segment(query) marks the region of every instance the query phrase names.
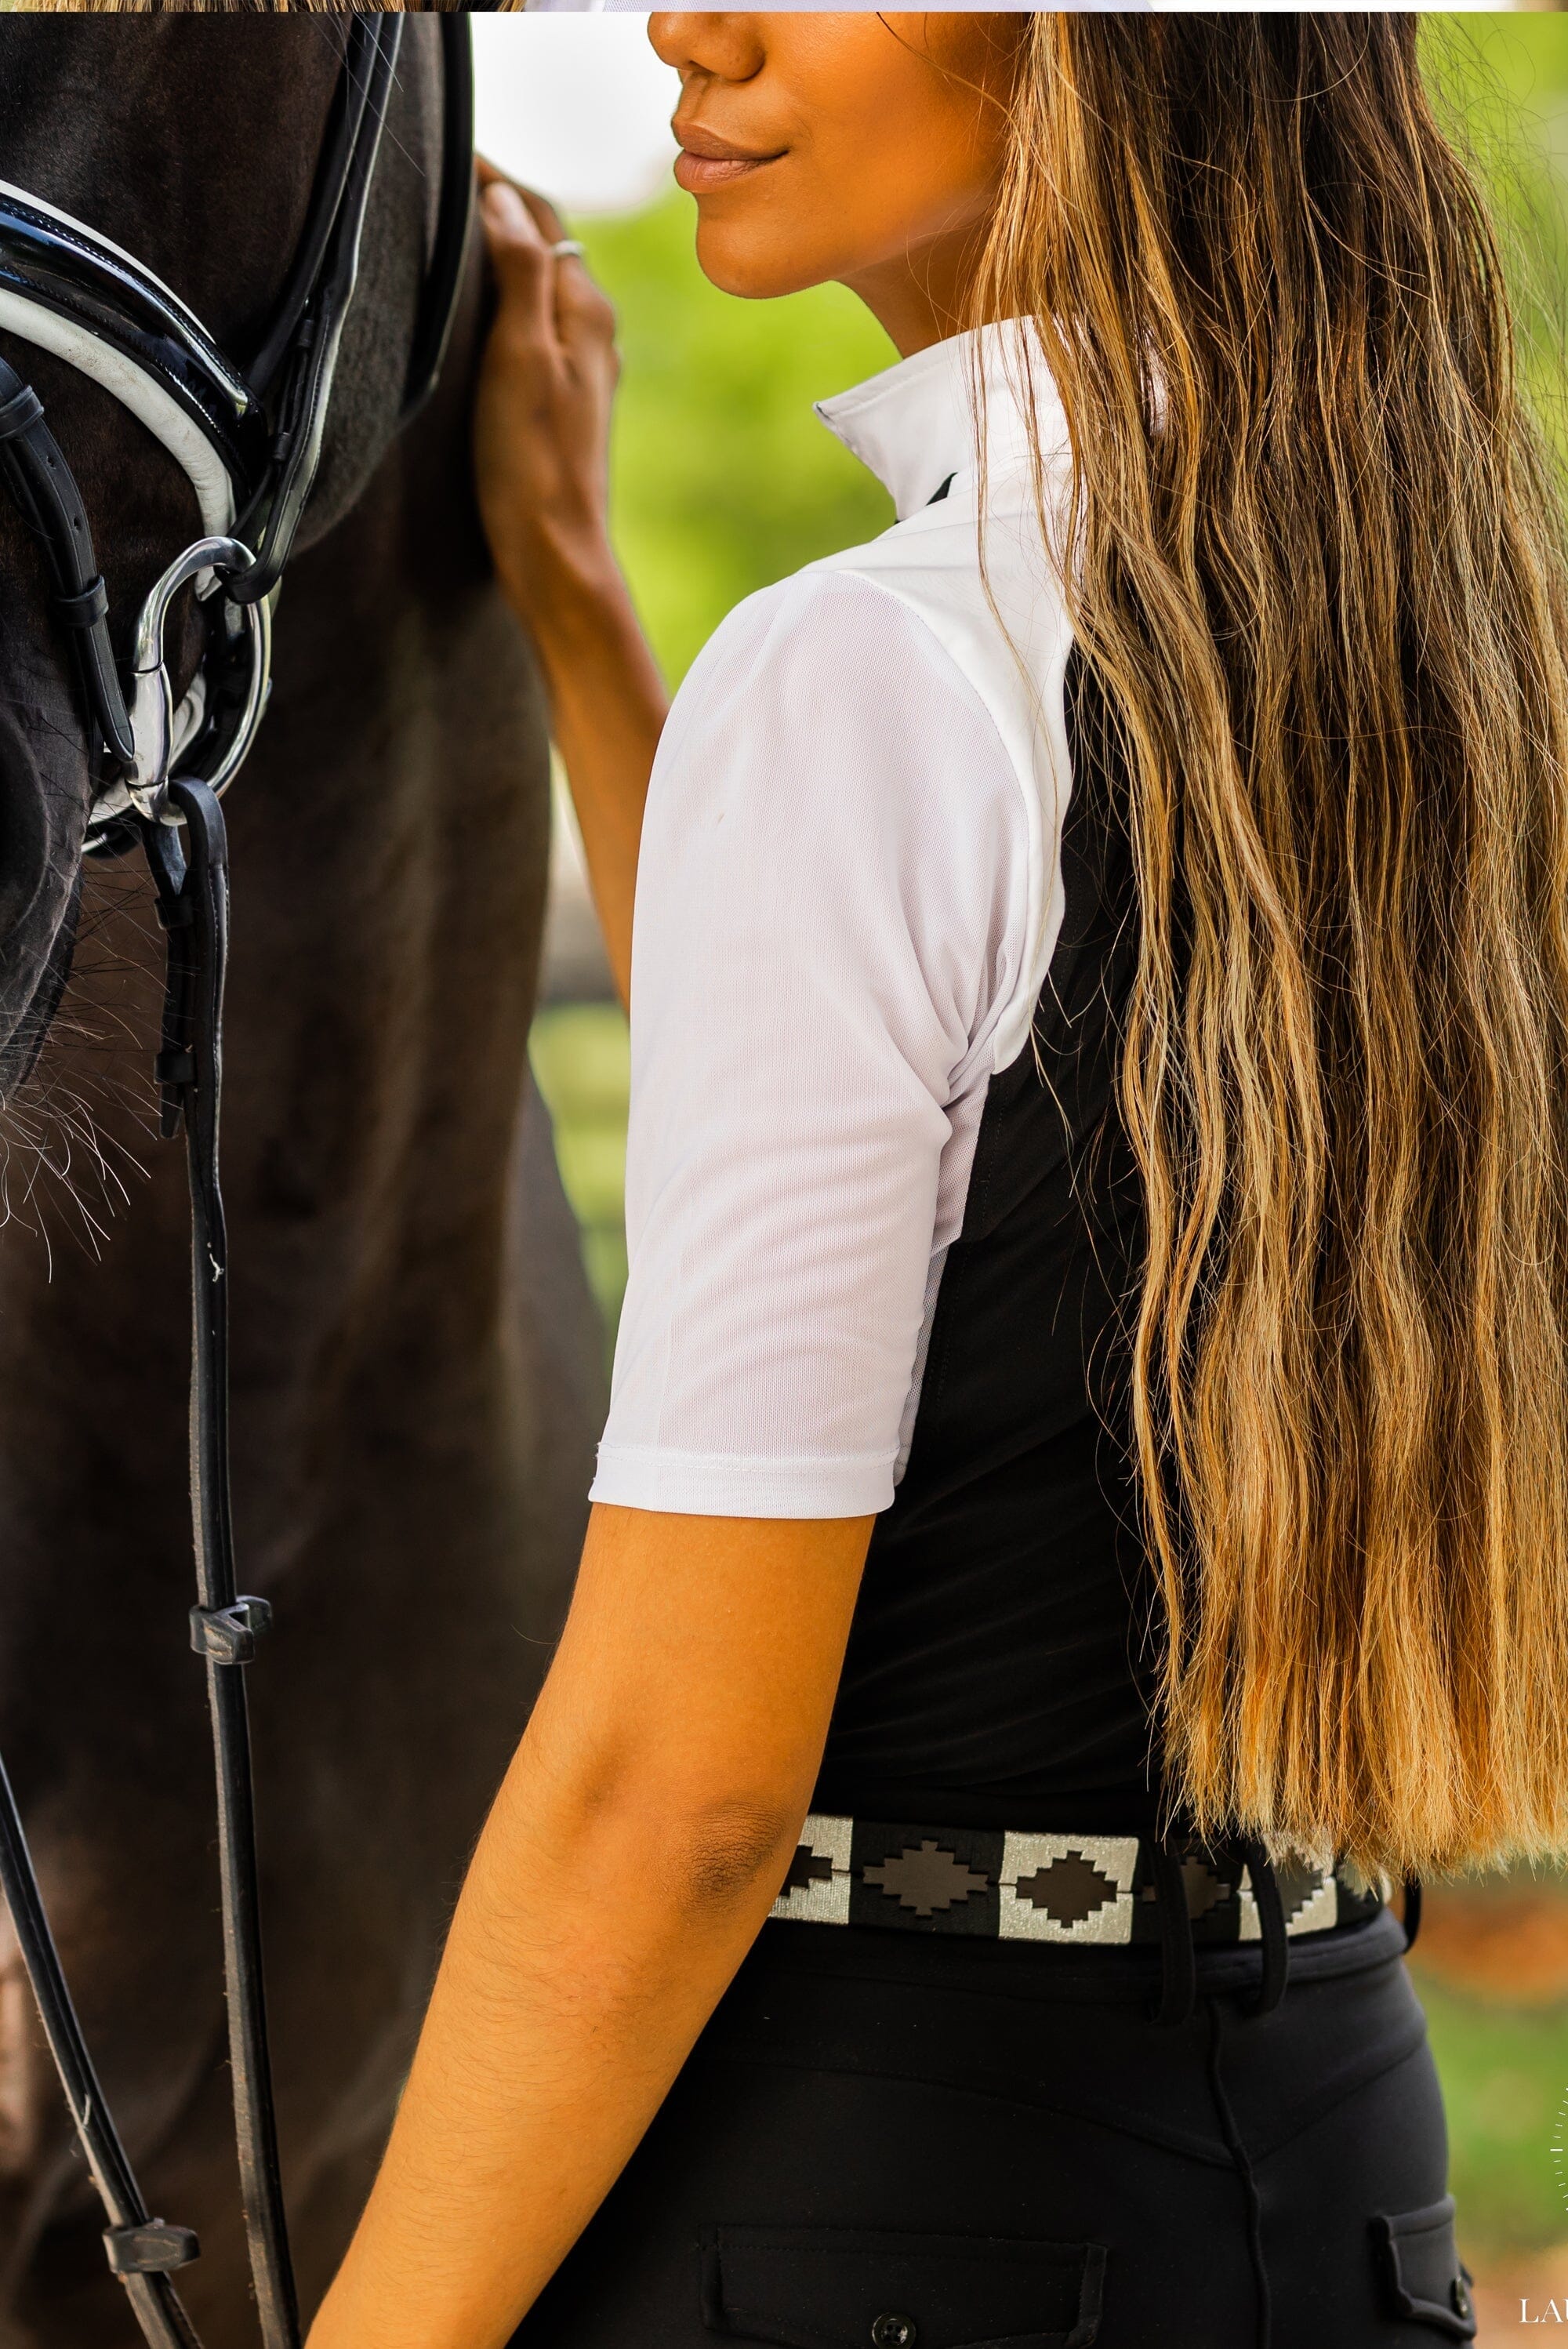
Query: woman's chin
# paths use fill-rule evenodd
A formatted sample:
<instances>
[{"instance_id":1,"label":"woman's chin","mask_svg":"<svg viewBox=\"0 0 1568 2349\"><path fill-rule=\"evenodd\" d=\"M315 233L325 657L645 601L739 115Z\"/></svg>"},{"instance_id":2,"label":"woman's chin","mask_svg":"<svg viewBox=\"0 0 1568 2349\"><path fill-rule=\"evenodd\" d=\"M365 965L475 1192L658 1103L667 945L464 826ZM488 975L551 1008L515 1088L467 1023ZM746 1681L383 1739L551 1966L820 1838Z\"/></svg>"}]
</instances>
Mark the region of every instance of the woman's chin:
<instances>
[{"instance_id":1,"label":"woman's chin","mask_svg":"<svg viewBox=\"0 0 1568 2349\"><path fill-rule=\"evenodd\" d=\"M705 276L720 291L742 299L771 299L804 290L836 274L826 262L819 270L802 258L801 246L775 218L750 228L732 219L716 220L709 215L706 204L699 209L695 255Z\"/></svg>"}]
</instances>

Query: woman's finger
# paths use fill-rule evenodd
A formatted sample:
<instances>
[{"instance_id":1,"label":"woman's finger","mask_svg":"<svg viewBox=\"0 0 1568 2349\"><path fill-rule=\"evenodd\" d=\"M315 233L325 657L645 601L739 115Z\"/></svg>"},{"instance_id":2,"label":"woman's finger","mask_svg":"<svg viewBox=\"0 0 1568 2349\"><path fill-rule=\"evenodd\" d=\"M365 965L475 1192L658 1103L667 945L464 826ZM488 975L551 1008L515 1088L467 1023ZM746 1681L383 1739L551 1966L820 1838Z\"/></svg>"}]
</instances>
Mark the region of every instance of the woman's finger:
<instances>
[{"instance_id":1,"label":"woman's finger","mask_svg":"<svg viewBox=\"0 0 1568 2349\"><path fill-rule=\"evenodd\" d=\"M546 244L552 248L567 240L568 233L554 205L537 191L514 182ZM562 282L563 288L573 280L586 281L580 255L557 255L558 264L572 264Z\"/></svg>"},{"instance_id":2,"label":"woman's finger","mask_svg":"<svg viewBox=\"0 0 1568 2349\"><path fill-rule=\"evenodd\" d=\"M610 347L614 344L617 322L614 306L598 285L581 264L561 268L555 291L558 328L563 347L573 352L584 338Z\"/></svg>"},{"instance_id":3,"label":"woman's finger","mask_svg":"<svg viewBox=\"0 0 1568 2349\"><path fill-rule=\"evenodd\" d=\"M521 200L546 243L553 244L562 240L566 232L558 212L547 198L511 176L483 155L476 155L477 173L481 192L493 186L504 186L512 190Z\"/></svg>"},{"instance_id":4,"label":"woman's finger","mask_svg":"<svg viewBox=\"0 0 1568 2349\"><path fill-rule=\"evenodd\" d=\"M477 161L482 211L491 199L491 191L506 191L493 200L505 210L509 224L515 229L518 219L508 200L514 196L523 207L551 260L551 293L556 304L558 321L578 325L595 322L602 311L609 320L609 331L614 332L614 319L607 304L593 287L579 254L561 254L553 249L567 239L564 224L552 202L514 180L480 155ZM535 330L542 325L542 293L530 286L529 300ZM498 249L492 238L492 254Z\"/></svg>"},{"instance_id":5,"label":"woman's finger","mask_svg":"<svg viewBox=\"0 0 1568 2349\"><path fill-rule=\"evenodd\" d=\"M484 185L480 206L490 256L500 285L503 309L539 339L553 340L556 263L521 194L511 182L498 175Z\"/></svg>"},{"instance_id":6,"label":"woman's finger","mask_svg":"<svg viewBox=\"0 0 1568 2349\"><path fill-rule=\"evenodd\" d=\"M567 233L554 206L547 198L530 189L521 187L519 191L522 196L537 226L547 243L552 244L562 240Z\"/></svg>"}]
</instances>

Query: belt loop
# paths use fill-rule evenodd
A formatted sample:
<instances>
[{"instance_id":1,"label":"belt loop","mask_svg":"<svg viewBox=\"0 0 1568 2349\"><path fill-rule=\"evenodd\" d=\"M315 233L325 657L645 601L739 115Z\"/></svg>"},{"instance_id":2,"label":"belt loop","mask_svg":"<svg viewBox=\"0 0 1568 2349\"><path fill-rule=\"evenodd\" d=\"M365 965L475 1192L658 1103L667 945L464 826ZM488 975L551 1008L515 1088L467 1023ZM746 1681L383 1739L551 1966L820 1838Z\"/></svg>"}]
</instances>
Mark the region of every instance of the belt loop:
<instances>
[{"instance_id":1,"label":"belt loop","mask_svg":"<svg viewBox=\"0 0 1568 2349\"><path fill-rule=\"evenodd\" d=\"M1288 1947L1283 1902L1274 1868L1261 1840L1245 1840L1238 1847L1246 1863L1259 1920L1262 1957L1262 1978L1258 1997L1248 2011L1256 2017L1266 2014L1278 2006L1285 1990L1288 1974Z\"/></svg>"},{"instance_id":2,"label":"belt loop","mask_svg":"<svg viewBox=\"0 0 1568 2349\"><path fill-rule=\"evenodd\" d=\"M1174 1837L1167 1833L1151 1844L1150 1850L1157 1891L1161 1949L1161 1991L1158 2004L1150 2012L1150 2020L1162 2026L1174 2027L1188 2022L1193 2013L1196 1992L1196 1956L1181 1857Z\"/></svg>"}]
</instances>

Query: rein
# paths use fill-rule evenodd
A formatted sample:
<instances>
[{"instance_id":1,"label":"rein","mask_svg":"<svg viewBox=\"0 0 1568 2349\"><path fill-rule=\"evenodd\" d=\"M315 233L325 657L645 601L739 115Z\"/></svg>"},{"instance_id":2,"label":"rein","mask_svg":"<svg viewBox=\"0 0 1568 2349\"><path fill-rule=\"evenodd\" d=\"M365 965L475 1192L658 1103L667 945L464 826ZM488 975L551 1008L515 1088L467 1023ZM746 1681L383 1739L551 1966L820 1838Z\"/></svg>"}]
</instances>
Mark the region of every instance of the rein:
<instances>
[{"instance_id":1,"label":"rein","mask_svg":"<svg viewBox=\"0 0 1568 2349\"><path fill-rule=\"evenodd\" d=\"M169 948L162 1032L155 1064L164 1138L184 1131L191 1212L192 1337L191 1477L197 1596L190 1643L204 1662L214 1751L225 1990L242 2201L263 2349L298 2349L300 2328L284 2212L267 2038L245 1671L272 1616L267 1600L240 1594L233 1550L228 1456L228 1257L219 1166L222 1009L229 923L226 835L220 798L255 740L269 695L272 607L318 467L343 326L355 292L360 241L404 34L401 16L353 21L304 232L273 317L248 368L236 369L186 306L131 254L36 196L0 181L0 328L57 355L106 388L160 440L192 482L205 533L171 562L141 606L126 679L117 667L85 503L31 385L0 358L0 475L45 551L56 621L67 632L91 726L96 790L83 853L113 856L139 844L146 856ZM170 2277L200 2253L194 2231L151 2215L109 2114L69 1995L9 1778L0 1762L0 1882L75 2127L106 2214L107 2258L153 2349L201 2349ZM408 367L401 422L416 414L435 385L450 331L470 219L473 80L468 26L443 16L444 120L438 215ZM172 598L192 586L204 621L204 648L192 685L176 708L163 651Z\"/></svg>"}]
</instances>

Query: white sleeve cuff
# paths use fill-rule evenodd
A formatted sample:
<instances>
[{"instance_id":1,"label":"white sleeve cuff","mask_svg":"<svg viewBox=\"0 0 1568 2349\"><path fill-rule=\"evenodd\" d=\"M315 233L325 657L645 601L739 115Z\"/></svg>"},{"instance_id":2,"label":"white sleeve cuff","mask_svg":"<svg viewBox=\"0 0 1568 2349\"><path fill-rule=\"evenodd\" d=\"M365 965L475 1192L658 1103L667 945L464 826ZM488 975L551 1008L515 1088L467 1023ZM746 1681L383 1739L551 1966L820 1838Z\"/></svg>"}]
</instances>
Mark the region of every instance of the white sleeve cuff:
<instances>
[{"instance_id":1,"label":"white sleeve cuff","mask_svg":"<svg viewBox=\"0 0 1568 2349\"><path fill-rule=\"evenodd\" d=\"M600 1444L590 1501L672 1514L789 1519L849 1518L878 1513L890 1506L894 1495L895 1452L842 1457L754 1457Z\"/></svg>"}]
</instances>

